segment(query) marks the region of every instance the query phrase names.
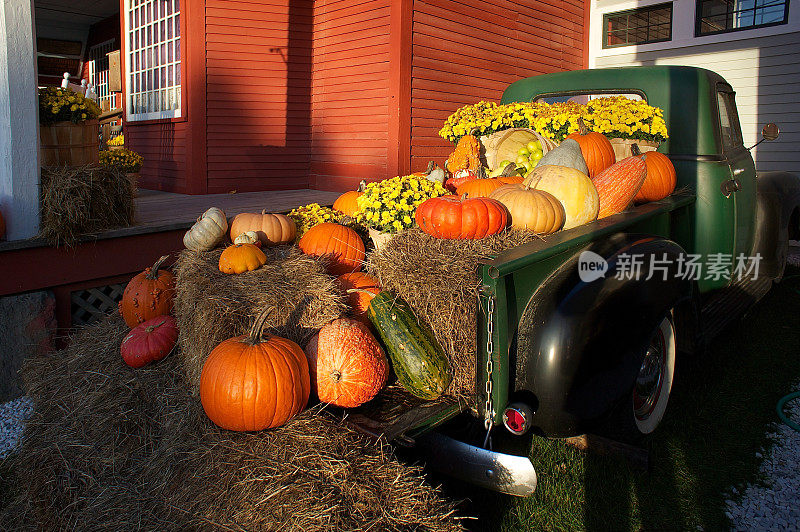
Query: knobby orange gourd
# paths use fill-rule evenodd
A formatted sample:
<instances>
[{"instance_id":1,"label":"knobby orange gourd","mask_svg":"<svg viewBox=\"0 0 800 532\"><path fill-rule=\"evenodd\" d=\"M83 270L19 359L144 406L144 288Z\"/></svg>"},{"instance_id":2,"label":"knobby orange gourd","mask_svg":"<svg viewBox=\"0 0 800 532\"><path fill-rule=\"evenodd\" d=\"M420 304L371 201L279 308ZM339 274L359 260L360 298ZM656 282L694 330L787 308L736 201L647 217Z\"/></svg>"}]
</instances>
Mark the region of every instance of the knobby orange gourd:
<instances>
[{"instance_id":1,"label":"knobby orange gourd","mask_svg":"<svg viewBox=\"0 0 800 532\"><path fill-rule=\"evenodd\" d=\"M306 348L312 389L316 390L320 401L345 408L357 407L375 397L385 384L389 373L389 365L383 349L364 323L350 318L339 318L323 326L317 335L313 337Z\"/></svg>"},{"instance_id":2,"label":"knobby orange gourd","mask_svg":"<svg viewBox=\"0 0 800 532\"><path fill-rule=\"evenodd\" d=\"M438 238L449 239L478 239L501 232L507 226L508 216L506 209L500 202L487 198L479 198L469 199L452 195L427 199L418 207L415 216L416 223L424 232Z\"/></svg>"},{"instance_id":3,"label":"knobby orange gourd","mask_svg":"<svg viewBox=\"0 0 800 532\"><path fill-rule=\"evenodd\" d=\"M132 278L126 287L118 307L123 319L129 327L134 327L140 323L155 317L169 314L172 310L175 293L175 283L173 273L159 268L169 255L159 258L154 264Z\"/></svg>"},{"instance_id":4,"label":"knobby orange gourd","mask_svg":"<svg viewBox=\"0 0 800 532\"><path fill-rule=\"evenodd\" d=\"M455 149L448 159L445 166L450 173L455 173L461 170L466 170L475 171L481 166L480 157L480 143L476 137L472 135L464 135L458 142Z\"/></svg>"},{"instance_id":5,"label":"knobby orange gourd","mask_svg":"<svg viewBox=\"0 0 800 532\"><path fill-rule=\"evenodd\" d=\"M209 419L221 428L237 431L254 431L281 426L305 408L310 394L310 380L307 360L304 352L297 344L287 339L262 333L270 309L266 309L257 317L249 335L232 338L224 341L214 348L203 366L200 383L200 396L202 405Z\"/></svg>"},{"instance_id":6,"label":"knobby orange gourd","mask_svg":"<svg viewBox=\"0 0 800 532\"><path fill-rule=\"evenodd\" d=\"M600 219L624 211L632 202L642 186L646 176L646 167L643 157L640 153L637 145L633 143L632 148L634 155L624 159L609 167L593 179L593 183L597 191L599 199L599 210L597 218Z\"/></svg>"},{"instance_id":7,"label":"knobby orange gourd","mask_svg":"<svg viewBox=\"0 0 800 532\"><path fill-rule=\"evenodd\" d=\"M222 253L219 258L218 267L221 272L228 274L238 274L258 269L266 263L267 259L265 254L260 248L253 244L247 243L238 243L227 247Z\"/></svg>"}]
</instances>

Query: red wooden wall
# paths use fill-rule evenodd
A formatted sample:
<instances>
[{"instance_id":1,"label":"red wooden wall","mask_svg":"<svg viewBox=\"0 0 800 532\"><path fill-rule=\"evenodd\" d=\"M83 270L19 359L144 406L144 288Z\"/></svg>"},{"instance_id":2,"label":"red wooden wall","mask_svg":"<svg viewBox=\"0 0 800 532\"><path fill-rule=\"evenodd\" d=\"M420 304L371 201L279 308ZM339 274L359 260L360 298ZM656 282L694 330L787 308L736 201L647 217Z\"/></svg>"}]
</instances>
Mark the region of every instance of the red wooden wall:
<instances>
[{"instance_id":1,"label":"red wooden wall","mask_svg":"<svg viewBox=\"0 0 800 532\"><path fill-rule=\"evenodd\" d=\"M423 168L431 158L442 164L454 146L439 137L438 132L448 115L461 106L482 100L499 101L505 87L516 80L540 74L585 68L585 25L589 24L585 12L587 0L489 0L474 4L449 0L413 0L411 119L411 168Z\"/></svg>"},{"instance_id":2,"label":"red wooden wall","mask_svg":"<svg viewBox=\"0 0 800 532\"><path fill-rule=\"evenodd\" d=\"M369 0L358 2L346 0L318 0L314 6L314 32L313 43L311 137L312 156L311 167L311 183L315 188L331 190L354 188L360 179L384 178L387 174L389 97L390 87L389 71L390 47L391 0Z\"/></svg>"}]
</instances>

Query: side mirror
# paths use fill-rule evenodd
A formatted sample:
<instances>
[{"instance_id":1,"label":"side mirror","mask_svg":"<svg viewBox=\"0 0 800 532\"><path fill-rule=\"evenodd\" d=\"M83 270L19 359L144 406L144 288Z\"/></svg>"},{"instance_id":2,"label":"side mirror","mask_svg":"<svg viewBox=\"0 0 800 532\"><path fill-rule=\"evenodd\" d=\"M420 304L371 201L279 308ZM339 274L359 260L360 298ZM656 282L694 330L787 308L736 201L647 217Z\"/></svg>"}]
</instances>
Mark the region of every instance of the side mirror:
<instances>
[{"instance_id":1,"label":"side mirror","mask_svg":"<svg viewBox=\"0 0 800 532\"><path fill-rule=\"evenodd\" d=\"M780 131L778 126L774 123L767 123L762 129L761 133L764 140L768 141L772 141L778 138Z\"/></svg>"}]
</instances>

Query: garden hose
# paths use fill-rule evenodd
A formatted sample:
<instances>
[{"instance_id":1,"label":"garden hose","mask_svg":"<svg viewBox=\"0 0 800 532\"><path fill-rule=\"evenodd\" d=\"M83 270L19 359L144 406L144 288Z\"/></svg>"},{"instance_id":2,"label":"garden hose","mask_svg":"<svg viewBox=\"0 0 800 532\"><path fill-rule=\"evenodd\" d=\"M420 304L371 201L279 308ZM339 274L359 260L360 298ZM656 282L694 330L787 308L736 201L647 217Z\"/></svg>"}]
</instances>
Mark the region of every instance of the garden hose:
<instances>
[{"instance_id":1,"label":"garden hose","mask_svg":"<svg viewBox=\"0 0 800 532\"><path fill-rule=\"evenodd\" d=\"M800 433L800 424L793 421L788 417L784 411L785 404L792 400L796 399L800 399L800 390L789 394L780 399L777 404L776 408L778 416L781 420L784 423L796 431Z\"/></svg>"}]
</instances>

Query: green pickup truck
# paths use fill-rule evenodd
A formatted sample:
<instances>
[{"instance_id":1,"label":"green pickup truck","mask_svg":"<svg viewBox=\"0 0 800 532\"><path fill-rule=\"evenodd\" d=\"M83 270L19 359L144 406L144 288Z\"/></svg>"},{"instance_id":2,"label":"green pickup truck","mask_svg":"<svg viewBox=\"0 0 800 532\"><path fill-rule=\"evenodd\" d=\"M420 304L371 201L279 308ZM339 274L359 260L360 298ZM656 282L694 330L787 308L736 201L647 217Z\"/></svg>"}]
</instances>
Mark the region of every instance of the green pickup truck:
<instances>
[{"instance_id":1,"label":"green pickup truck","mask_svg":"<svg viewBox=\"0 0 800 532\"><path fill-rule=\"evenodd\" d=\"M785 172L757 173L749 149L744 146L732 87L720 76L708 70L688 67L653 66L564 72L527 78L507 87L501 103L577 99L614 94L637 96L662 109L670 136L658 149L669 156L677 169L678 187L672 196L501 253L483 265L478 318L476 404L437 403L379 422L361 419L363 426L401 444L419 447L431 465L455 477L510 494L528 496L536 487L536 470L528 458L491 450L491 430L558 438L579 435L611 422L615 431L633 436L651 433L663 417L671 390L676 359L698 351L733 318L761 297L783 273L789 240L800 238L800 178ZM452 436L470 431L444 430L458 421L486 435L465 443ZM764 130L765 139L774 140L778 130L772 124Z\"/></svg>"}]
</instances>

